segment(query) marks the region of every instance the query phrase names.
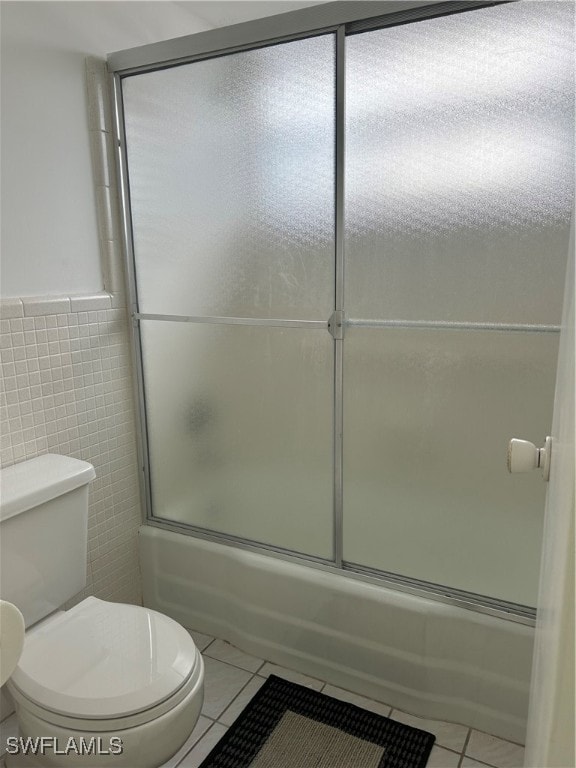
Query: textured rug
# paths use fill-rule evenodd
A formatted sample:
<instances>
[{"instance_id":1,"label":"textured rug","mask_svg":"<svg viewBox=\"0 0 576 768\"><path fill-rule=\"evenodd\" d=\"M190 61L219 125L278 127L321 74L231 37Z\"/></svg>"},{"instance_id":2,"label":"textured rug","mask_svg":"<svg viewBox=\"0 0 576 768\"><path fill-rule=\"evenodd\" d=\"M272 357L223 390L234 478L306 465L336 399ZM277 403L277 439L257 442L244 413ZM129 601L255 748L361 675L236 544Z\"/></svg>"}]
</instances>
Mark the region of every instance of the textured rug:
<instances>
[{"instance_id":1,"label":"textured rug","mask_svg":"<svg viewBox=\"0 0 576 768\"><path fill-rule=\"evenodd\" d=\"M424 768L435 740L432 734L419 730L274 676L270 676L242 713L202 763L200 768Z\"/></svg>"}]
</instances>

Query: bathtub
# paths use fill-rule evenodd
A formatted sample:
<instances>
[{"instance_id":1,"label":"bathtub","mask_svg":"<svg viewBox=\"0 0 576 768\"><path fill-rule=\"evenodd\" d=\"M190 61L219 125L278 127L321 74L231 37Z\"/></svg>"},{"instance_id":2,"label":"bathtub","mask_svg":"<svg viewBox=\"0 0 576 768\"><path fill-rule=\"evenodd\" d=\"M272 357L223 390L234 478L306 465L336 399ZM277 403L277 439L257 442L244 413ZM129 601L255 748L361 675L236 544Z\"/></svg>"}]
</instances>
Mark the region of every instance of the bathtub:
<instances>
[{"instance_id":1,"label":"bathtub","mask_svg":"<svg viewBox=\"0 0 576 768\"><path fill-rule=\"evenodd\" d=\"M524 744L534 629L524 625L277 558L145 525L138 531L145 606L162 611L188 627L225 639L249 653L417 715L455 722Z\"/></svg>"}]
</instances>

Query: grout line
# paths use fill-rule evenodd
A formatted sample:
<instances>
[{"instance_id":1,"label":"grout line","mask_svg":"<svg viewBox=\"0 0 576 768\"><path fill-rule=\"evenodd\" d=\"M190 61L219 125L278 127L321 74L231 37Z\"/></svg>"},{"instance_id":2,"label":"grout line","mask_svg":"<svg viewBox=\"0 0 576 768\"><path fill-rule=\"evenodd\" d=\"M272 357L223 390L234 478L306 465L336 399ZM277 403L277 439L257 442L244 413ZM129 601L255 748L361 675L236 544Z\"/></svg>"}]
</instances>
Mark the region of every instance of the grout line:
<instances>
[{"instance_id":1,"label":"grout line","mask_svg":"<svg viewBox=\"0 0 576 768\"><path fill-rule=\"evenodd\" d=\"M525 748L525 743L516 742L511 740L500 737L487 731L484 731L477 728L471 728L471 731L475 729L477 733L480 733L505 742L509 744L523 748ZM498 768L492 766L490 768Z\"/></svg>"},{"instance_id":2,"label":"grout line","mask_svg":"<svg viewBox=\"0 0 576 768\"><path fill-rule=\"evenodd\" d=\"M257 670L250 670L243 667L239 665L234 664L233 662L224 660L218 657L213 657L208 654L206 654L212 660L227 664L235 668L254 675L258 673L266 663L270 663L265 660L258 657L252 657L261 662ZM206 653L209 648L218 638L214 638L209 644L201 653L204 654ZM245 653L240 649L236 649L242 653ZM237 647L230 644L233 648L237 648ZM244 654L249 656L251 654Z\"/></svg>"},{"instance_id":3,"label":"grout line","mask_svg":"<svg viewBox=\"0 0 576 768\"><path fill-rule=\"evenodd\" d=\"M257 673L239 666L227 661L207 655L207 658L213 661L215 661L226 665L252 675L256 675ZM260 670L268 662L264 661L259 668ZM209 646L207 646L205 650L201 652L203 656L207 650Z\"/></svg>"},{"instance_id":4,"label":"grout line","mask_svg":"<svg viewBox=\"0 0 576 768\"><path fill-rule=\"evenodd\" d=\"M255 676L257 675L253 674L241 689L227 705L215 721L226 727L231 727L220 721L220 717L222 717L242 693L245 689L251 682ZM247 707L250 702L246 704Z\"/></svg>"},{"instance_id":5,"label":"grout line","mask_svg":"<svg viewBox=\"0 0 576 768\"><path fill-rule=\"evenodd\" d=\"M446 746L442 744L437 743L437 740L434 745L442 749L458 755L462 755L462 753L461 752ZM415 726L410 726L413 727L417 727Z\"/></svg>"},{"instance_id":6,"label":"grout line","mask_svg":"<svg viewBox=\"0 0 576 768\"><path fill-rule=\"evenodd\" d=\"M525 743L516 742L497 736L486 731L481 731L477 729L473 729L480 733L492 737L511 745L519 747L525 750Z\"/></svg>"},{"instance_id":7,"label":"grout line","mask_svg":"<svg viewBox=\"0 0 576 768\"><path fill-rule=\"evenodd\" d=\"M213 637L208 644L201 652L201 654L205 654L208 649L217 639L216 637Z\"/></svg>"},{"instance_id":8,"label":"grout line","mask_svg":"<svg viewBox=\"0 0 576 768\"><path fill-rule=\"evenodd\" d=\"M322 683L322 688L316 691L320 693L323 687L329 684L328 681L325 681L319 678L316 678L311 675L306 674L282 665L277 664L271 661L265 661L265 664L268 663L272 665L309 679L318 682ZM260 673L262 666L256 674L265 680L270 675L266 676ZM306 688L306 683L296 683L302 685ZM275 674L273 671L269 674ZM277 676L281 677L281 675L277 675Z\"/></svg>"},{"instance_id":9,"label":"grout line","mask_svg":"<svg viewBox=\"0 0 576 768\"><path fill-rule=\"evenodd\" d=\"M175 768L178 768L192 751L204 738L210 731L216 723L216 721L212 721L212 723L200 737L200 738L195 741L191 747L185 754L180 761L176 764ZM207 718L210 719L212 718Z\"/></svg>"},{"instance_id":10,"label":"grout line","mask_svg":"<svg viewBox=\"0 0 576 768\"><path fill-rule=\"evenodd\" d=\"M462 757L462 763L464 758L468 758L471 760L475 761L480 766L482 766L482 768L500 768L497 766L495 766L491 764L486 763L476 758L469 755L463 754Z\"/></svg>"},{"instance_id":11,"label":"grout line","mask_svg":"<svg viewBox=\"0 0 576 768\"><path fill-rule=\"evenodd\" d=\"M464 759L467 755L466 756L466 751L471 735L472 730L473 729L469 728L465 740L463 747L462 746L461 756L460 760L458 764L458 768L461 768Z\"/></svg>"}]
</instances>

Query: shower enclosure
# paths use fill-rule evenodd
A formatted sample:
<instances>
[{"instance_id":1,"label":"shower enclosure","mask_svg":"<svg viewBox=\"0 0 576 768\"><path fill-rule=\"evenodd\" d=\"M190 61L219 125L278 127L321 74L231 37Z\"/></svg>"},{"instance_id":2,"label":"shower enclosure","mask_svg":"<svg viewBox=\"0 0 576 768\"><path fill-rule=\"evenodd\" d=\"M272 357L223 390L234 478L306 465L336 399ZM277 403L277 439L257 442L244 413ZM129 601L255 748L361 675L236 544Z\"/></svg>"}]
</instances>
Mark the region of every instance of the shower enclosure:
<instances>
[{"instance_id":1,"label":"shower enclosure","mask_svg":"<svg viewBox=\"0 0 576 768\"><path fill-rule=\"evenodd\" d=\"M142 482L149 524L222 542L527 623L534 619L545 491L541 476L511 476L506 469L507 441L516 434L542 443L550 426L564 275L573 197L573 9L570 2L390 4L342 3L288 15L283 32L257 22L112 55L108 61L114 74L141 429Z\"/></svg>"}]
</instances>

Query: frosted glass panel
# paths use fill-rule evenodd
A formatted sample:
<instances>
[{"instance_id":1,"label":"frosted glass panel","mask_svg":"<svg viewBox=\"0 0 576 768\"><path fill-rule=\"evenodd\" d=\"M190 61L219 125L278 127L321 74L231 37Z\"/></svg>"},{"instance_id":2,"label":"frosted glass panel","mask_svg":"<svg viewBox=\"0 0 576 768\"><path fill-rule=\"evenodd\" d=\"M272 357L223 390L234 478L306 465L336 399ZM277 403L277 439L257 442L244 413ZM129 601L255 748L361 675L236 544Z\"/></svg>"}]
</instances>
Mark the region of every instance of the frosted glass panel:
<instances>
[{"instance_id":1,"label":"frosted glass panel","mask_svg":"<svg viewBox=\"0 0 576 768\"><path fill-rule=\"evenodd\" d=\"M327 319L333 309L334 255L334 139L335 105L334 34L230 55L126 78L123 88L135 254L140 311L145 313Z\"/></svg>"},{"instance_id":2,"label":"frosted glass panel","mask_svg":"<svg viewBox=\"0 0 576 768\"><path fill-rule=\"evenodd\" d=\"M332 557L332 339L325 331L144 321L142 325L143 365L147 408L153 511L155 516L326 558Z\"/></svg>"},{"instance_id":3,"label":"frosted glass panel","mask_svg":"<svg viewBox=\"0 0 576 768\"><path fill-rule=\"evenodd\" d=\"M550 429L558 337L553 334L487 332L353 329L347 334L344 391L344 554L347 561L522 604L536 605L542 523L546 486L540 474L509 475L506 465L507 444L511 436L520 436L541 445Z\"/></svg>"},{"instance_id":4,"label":"frosted glass panel","mask_svg":"<svg viewBox=\"0 0 576 768\"><path fill-rule=\"evenodd\" d=\"M566 2L524 2L507 4L356 35L347 39L346 306L349 317L421 320L446 320L486 322L559 323L574 183L574 6Z\"/></svg>"}]
</instances>

